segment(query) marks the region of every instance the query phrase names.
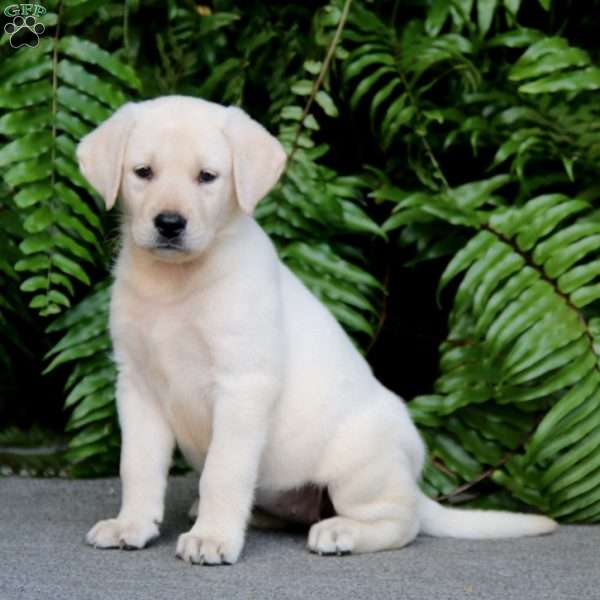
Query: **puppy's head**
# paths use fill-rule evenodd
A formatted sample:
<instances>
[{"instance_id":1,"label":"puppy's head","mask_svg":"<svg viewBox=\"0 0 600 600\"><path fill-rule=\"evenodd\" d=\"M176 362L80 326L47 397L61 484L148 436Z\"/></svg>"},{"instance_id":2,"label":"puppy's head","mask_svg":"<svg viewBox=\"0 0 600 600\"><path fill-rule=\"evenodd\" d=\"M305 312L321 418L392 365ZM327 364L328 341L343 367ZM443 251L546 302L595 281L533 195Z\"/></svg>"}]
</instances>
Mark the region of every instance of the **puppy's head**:
<instances>
[{"instance_id":1,"label":"puppy's head","mask_svg":"<svg viewBox=\"0 0 600 600\"><path fill-rule=\"evenodd\" d=\"M171 96L143 102L126 104L96 129L82 139L76 151L81 171L89 182L104 198L107 208L111 208L120 192L123 202L125 224L135 244L162 259L179 262L192 259L208 248L215 237L239 210L251 215L257 203L275 185L285 165L285 153L279 142L242 110L187 97Z\"/></svg>"}]
</instances>

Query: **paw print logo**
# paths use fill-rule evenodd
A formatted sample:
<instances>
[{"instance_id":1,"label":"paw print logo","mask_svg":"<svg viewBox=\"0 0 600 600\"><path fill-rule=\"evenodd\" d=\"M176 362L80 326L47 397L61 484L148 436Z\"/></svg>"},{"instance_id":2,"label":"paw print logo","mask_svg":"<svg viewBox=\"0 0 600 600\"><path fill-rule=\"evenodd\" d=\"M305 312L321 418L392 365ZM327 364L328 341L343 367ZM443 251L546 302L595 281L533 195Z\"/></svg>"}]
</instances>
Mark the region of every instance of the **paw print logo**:
<instances>
[{"instance_id":1,"label":"paw print logo","mask_svg":"<svg viewBox=\"0 0 600 600\"><path fill-rule=\"evenodd\" d=\"M44 33L45 29L44 25L36 21L35 17L30 15L26 17L19 16L15 16L12 22L5 24L4 29L5 33L9 36L9 41L11 46L16 49L25 46L32 48L38 47L39 41L39 37Z\"/></svg>"}]
</instances>

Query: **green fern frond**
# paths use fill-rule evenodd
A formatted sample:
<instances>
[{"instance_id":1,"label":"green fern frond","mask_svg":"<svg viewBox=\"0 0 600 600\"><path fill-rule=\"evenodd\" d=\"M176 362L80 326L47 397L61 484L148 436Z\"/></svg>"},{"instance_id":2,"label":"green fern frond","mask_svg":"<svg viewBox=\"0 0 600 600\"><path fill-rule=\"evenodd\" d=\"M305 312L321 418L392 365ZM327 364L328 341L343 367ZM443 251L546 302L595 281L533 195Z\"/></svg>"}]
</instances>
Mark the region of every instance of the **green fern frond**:
<instances>
[{"instance_id":1,"label":"green fern frond","mask_svg":"<svg viewBox=\"0 0 600 600\"><path fill-rule=\"evenodd\" d=\"M588 53L581 49L569 46L569 41L561 37L545 37L529 47L512 67L509 72L509 80L519 82L518 92L525 94L534 94L564 92L578 93L579 92L600 89L600 69L593 64Z\"/></svg>"},{"instance_id":2,"label":"green fern frond","mask_svg":"<svg viewBox=\"0 0 600 600\"><path fill-rule=\"evenodd\" d=\"M587 477L600 467L600 455L596 450L600 442L600 346L597 342L599 320L589 311L600 298L600 215L588 202L558 194L549 194L533 198L520 208L494 207L489 194L508 181L504 177L475 186L482 194L451 192L437 197L425 194L408 196L390 219L388 228L417 220L442 220L477 232L450 261L440 281L440 291L460 276L449 321L449 335L439 350L441 374L435 385L435 395L418 397L409 406L415 420L423 426L433 460L428 472L439 462L459 480L458 491L464 483L476 483L484 473L518 499L560 518L576 521L600 519L600 512L592 509L600 499L600 486ZM436 474L425 481L443 494L447 494L449 485Z\"/></svg>"},{"instance_id":3,"label":"green fern frond","mask_svg":"<svg viewBox=\"0 0 600 600\"><path fill-rule=\"evenodd\" d=\"M463 135L468 136L474 152L485 152L487 146L495 147L492 168L511 160L511 170L527 185L526 170L540 161L556 160L561 162L568 179L575 180L575 169L596 173L600 160L600 129L593 125L599 118L599 110L591 97L600 84L600 69L593 64L588 53L581 49L569 45L564 38L544 36L541 31L519 29L493 37L488 44L489 51L499 48L528 47L517 61L506 69L507 87L500 92L497 85L465 96L462 105L464 113L460 124L445 141L447 148ZM548 93L553 95L551 102Z\"/></svg>"},{"instance_id":4,"label":"green fern frond","mask_svg":"<svg viewBox=\"0 0 600 600\"><path fill-rule=\"evenodd\" d=\"M9 191L4 185L0 185L0 288L1 292L0 297L0 370L2 382L0 388L4 390L4 395L8 396L8 386L16 391L17 385L13 373L14 369L15 353L30 360L31 352L21 338L19 331L20 321L28 317L22 295L19 290L20 278L13 266L19 255L18 242L23 233L22 226L17 214L11 209Z\"/></svg>"},{"instance_id":5,"label":"green fern frond","mask_svg":"<svg viewBox=\"0 0 600 600\"><path fill-rule=\"evenodd\" d=\"M76 142L126 100L127 91L139 89L140 82L134 72L109 53L90 41L71 36L59 37L60 24L56 24L54 36L42 39L36 48L22 48L6 58L1 68L0 107L6 110L0 120L0 134L11 140L0 151L0 169L23 219L24 236L19 247L23 256L15 263L15 270L23 275L21 290L34 295L29 304L43 316L56 314L69 307L78 285L91 285L90 273L105 266L106 256L102 243L103 228L94 208L81 198L89 197L91 190L78 172L74 154Z\"/></svg>"},{"instance_id":6,"label":"green fern frond","mask_svg":"<svg viewBox=\"0 0 600 600\"><path fill-rule=\"evenodd\" d=\"M71 411L66 430L72 435L65 457L71 465L69 471L74 476L99 476L114 473L118 464L120 440L115 403L115 387L116 371L111 358L111 346L108 331L108 307L110 287L108 280L98 286L82 301L54 320L47 329L48 333L62 332L62 337L45 357L51 361L44 372L48 373L63 365L73 365L65 386L66 397L64 407Z\"/></svg>"},{"instance_id":7,"label":"green fern frond","mask_svg":"<svg viewBox=\"0 0 600 600\"><path fill-rule=\"evenodd\" d=\"M440 69L454 70L461 74L467 87L476 88L481 76L469 57L474 51L472 43L466 38L457 33L449 33L431 38L424 30L417 27L406 28L401 36L396 29L383 22L372 13L359 6L355 8L350 22L350 30L344 35L348 46L352 46L347 59L343 64L343 74L346 87L350 90L349 105L355 111L363 104L368 105L368 115L373 131L381 142L383 149L387 150L402 131L411 137L415 129L423 134L428 122L439 117L428 112L430 105L423 97L431 85L435 85L444 74ZM425 75L429 80L428 84L423 81Z\"/></svg>"}]
</instances>

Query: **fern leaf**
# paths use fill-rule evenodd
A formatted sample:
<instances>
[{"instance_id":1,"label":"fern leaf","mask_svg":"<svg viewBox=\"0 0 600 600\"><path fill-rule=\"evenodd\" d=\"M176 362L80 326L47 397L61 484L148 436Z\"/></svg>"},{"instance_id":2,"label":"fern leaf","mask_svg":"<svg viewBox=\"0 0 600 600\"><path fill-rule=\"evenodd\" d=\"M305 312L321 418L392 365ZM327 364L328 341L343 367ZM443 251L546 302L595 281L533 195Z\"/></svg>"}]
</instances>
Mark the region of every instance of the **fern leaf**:
<instances>
[{"instance_id":1,"label":"fern leaf","mask_svg":"<svg viewBox=\"0 0 600 600\"><path fill-rule=\"evenodd\" d=\"M29 305L45 316L57 314L69 306L80 285L89 285L91 281L87 269L103 263L106 256L101 244L102 224L95 211L87 202L89 189L78 172L74 154L76 142L127 99L127 93L121 88L139 89L139 81L131 68L89 41L70 36L58 40L44 39L34 51L28 48L17 51L5 60L1 71L6 75L0 93L0 105L7 110L0 121L0 132L12 140L0 151L0 166L4 180L12 189L15 202L22 211L25 235L19 248L28 257L17 262L18 271L30 275L21 287L23 291L36 294ZM102 78L90 71L90 65L103 70Z\"/></svg>"},{"instance_id":2,"label":"fern leaf","mask_svg":"<svg viewBox=\"0 0 600 600\"><path fill-rule=\"evenodd\" d=\"M483 476L489 476L517 498L561 518L575 520L600 498L600 485L588 483L588 476L600 466L597 452L600 425L595 416L600 405L600 346L594 342L598 323L580 310L598 299L599 274L597 254L599 244L597 213L588 202L556 194L548 194L530 200L521 208L489 208L490 202L479 201L465 211L472 214L460 224L472 227L474 235L449 263L439 285L442 290L456 277L462 278L455 292L448 339L441 349L441 375L435 384L436 395L415 399L411 405L414 418L426 428L436 426L436 434L429 436L432 456L467 484ZM485 421L473 421L473 416L498 405L514 407L523 426L511 437L504 430L493 431ZM438 196L420 194L401 199L398 212L410 215L427 210ZM452 224L456 223L453 210L429 213ZM460 461L450 452L456 443L468 454ZM445 194L445 200L459 208L461 195ZM484 445L472 429L473 425L493 445ZM448 432L440 440L440 428ZM492 185L483 196L492 194Z\"/></svg>"}]
</instances>

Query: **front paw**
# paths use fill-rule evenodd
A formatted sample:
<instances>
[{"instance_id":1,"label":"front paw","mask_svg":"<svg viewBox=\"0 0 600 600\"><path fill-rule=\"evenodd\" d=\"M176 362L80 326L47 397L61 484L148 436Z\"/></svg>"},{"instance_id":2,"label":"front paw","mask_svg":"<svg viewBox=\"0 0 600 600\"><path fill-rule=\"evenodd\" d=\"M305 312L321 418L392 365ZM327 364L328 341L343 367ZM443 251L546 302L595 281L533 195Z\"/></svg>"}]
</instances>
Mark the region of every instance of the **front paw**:
<instances>
[{"instance_id":1,"label":"front paw","mask_svg":"<svg viewBox=\"0 0 600 600\"><path fill-rule=\"evenodd\" d=\"M192 564L211 565L230 565L237 562L243 546L243 535L224 537L226 536L213 535L209 536L199 535L190 531L180 536L177 543L176 556L181 559Z\"/></svg>"},{"instance_id":2,"label":"front paw","mask_svg":"<svg viewBox=\"0 0 600 600\"><path fill-rule=\"evenodd\" d=\"M91 545L98 548L107 548L140 549L147 545L149 541L155 538L159 535L158 525L154 521L144 522L135 522L122 519L117 518L99 521L86 535L86 542Z\"/></svg>"}]
</instances>

